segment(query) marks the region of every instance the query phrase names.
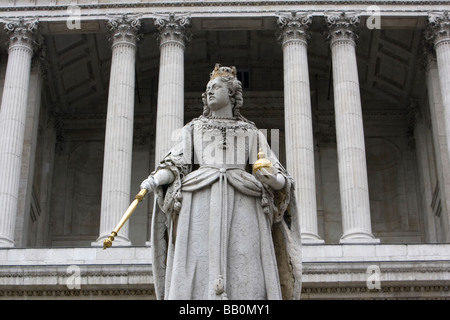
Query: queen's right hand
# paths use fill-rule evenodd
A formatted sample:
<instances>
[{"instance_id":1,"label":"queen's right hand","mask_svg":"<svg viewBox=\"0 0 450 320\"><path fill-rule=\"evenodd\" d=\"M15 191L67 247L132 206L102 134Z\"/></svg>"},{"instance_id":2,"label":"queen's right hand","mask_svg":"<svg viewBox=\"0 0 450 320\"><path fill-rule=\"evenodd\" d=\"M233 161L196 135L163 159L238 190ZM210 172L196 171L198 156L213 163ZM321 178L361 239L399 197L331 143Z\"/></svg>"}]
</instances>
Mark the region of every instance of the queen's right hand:
<instances>
[{"instance_id":1,"label":"queen's right hand","mask_svg":"<svg viewBox=\"0 0 450 320\"><path fill-rule=\"evenodd\" d=\"M152 175L151 175L141 183L140 188L143 189L147 189L148 192L152 192L153 191L159 186L159 182L157 178L156 178Z\"/></svg>"}]
</instances>

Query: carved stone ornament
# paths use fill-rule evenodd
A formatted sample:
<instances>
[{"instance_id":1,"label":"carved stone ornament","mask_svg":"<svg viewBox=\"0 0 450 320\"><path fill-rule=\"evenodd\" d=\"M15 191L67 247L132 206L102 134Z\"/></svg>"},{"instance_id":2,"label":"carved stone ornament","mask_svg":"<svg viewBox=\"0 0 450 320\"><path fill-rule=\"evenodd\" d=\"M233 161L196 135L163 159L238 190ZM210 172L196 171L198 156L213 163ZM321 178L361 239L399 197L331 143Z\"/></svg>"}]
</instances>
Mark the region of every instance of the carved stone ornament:
<instances>
[{"instance_id":1,"label":"carved stone ornament","mask_svg":"<svg viewBox=\"0 0 450 320\"><path fill-rule=\"evenodd\" d=\"M190 27L190 17L186 16L175 17L175 15L171 13L168 18L160 17L155 20L155 25L159 31L157 35L158 40L160 41L160 46L168 42L177 42L183 46L192 39L192 35L188 28Z\"/></svg>"},{"instance_id":2,"label":"carved stone ornament","mask_svg":"<svg viewBox=\"0 0 450 320\"><path fill-rule=\"evenodd\" d=\"M430 13L428 17L428 21L429 23L427 28L425 32L425 38L430 41L433 41L434 45L436 46L444 41L450 41L450 17L448 11L444 11L443 13Z\"/></svg>"},{"instance_id":3,"label":"carved stone ornament","mask_svg":"<svg viewBox=\"0 0 450 320\"><path fill-rule=\"evenodd\" d=\"M295 12L291 12L291 15L283 15L281 14L277 15L277 22L279 29L277 36L277 40L282 44L288 41L293 40L300 40L305 42L309 40L310 36L307 30L312 22L312 14L305 14L299 15Z\"/></svg>"},{"instance_id":4,"label":"carved stone ornament","mask_svg":"<svg viewBox=\"0 0 450 320\"><path fill-rule=\"evenodd\" d=\"M49 65L47 50L47 48L43 43L40 39L34 49L34 54L32 58L32 68L36 68L40 73L44 77L48 75Z\"/></svg>"},{"instance_id":5,"label":"carved stone ornament","mask_svg":"<svg viewBox=\"0 0 450 320\"><path fill-rule=\"evenodd\" d=\"M331 41L331 43L342 40L347 40L356 43L358 38L357 29L359 25L360 20L359 16L343 12L338 14L325 15L325 21L329 31L325 35L327 40Z\"/></svg>"},{"instance_id":6,"label":"carved stone ornament","mask_svg":"<svg viewBox=\"0 0 450 320\"><path fill-rule=\"evenodd\" d=\"M109 40L111 41L113 46L119 43L127 43L134 46L141 36L139 32L140 31L141 23L137 16L131 17L123 15L119 18L114 17L109 19L107 25L110 31L110 36Z\"/></svg>"},{"instance_id":7,"label":"carved stone ornament","mask_svg":"<svg viewBox=\"0 0 450 320\"><path fill-rule=\"evenodd\" d=\"M36 37L38 26L38 19L28 20L20 19L15 21L5 21L4 29L5 29L9 37L9 48L11 49L12 47L19 46L25 47L32 50L37 46Z\"/></svg>"},{"instance_id":8,"label":"carved stone ornament","mask_svg":"<svg viewBox=\"0 0 450 320\"><path fill-rule=\"evenodd\" d=\"M427 37L428 30L426 30L425 33L425 39L423 39L422 44L422 54L419 58L420 65L422 70L425 71L429 68L431 63L436 63L437 61L436 52L434 48L434 44L432 40Z\"/></svg>"}]
</instances>

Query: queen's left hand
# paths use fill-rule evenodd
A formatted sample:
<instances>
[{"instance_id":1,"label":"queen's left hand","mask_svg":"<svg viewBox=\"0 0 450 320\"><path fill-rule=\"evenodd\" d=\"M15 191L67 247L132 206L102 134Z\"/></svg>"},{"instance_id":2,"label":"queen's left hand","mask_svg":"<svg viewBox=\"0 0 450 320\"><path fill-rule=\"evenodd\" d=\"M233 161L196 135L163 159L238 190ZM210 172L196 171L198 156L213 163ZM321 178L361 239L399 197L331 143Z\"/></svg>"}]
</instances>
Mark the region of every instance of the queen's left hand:
<instances>
[{"instance_id":1,"label":"queen's left hand","mask_svg":"<svg viewBox=\"0 0 450 320\"><path fill-rule=\"evenodd\" d=\"M263 183L269 185L272 189L277 190L279 190L283 188L286 182L284 176L278 172L273 174L268 171L264 168L262 168L255 172L255 174L256 178Z\"/></svg>"}]
</instances>

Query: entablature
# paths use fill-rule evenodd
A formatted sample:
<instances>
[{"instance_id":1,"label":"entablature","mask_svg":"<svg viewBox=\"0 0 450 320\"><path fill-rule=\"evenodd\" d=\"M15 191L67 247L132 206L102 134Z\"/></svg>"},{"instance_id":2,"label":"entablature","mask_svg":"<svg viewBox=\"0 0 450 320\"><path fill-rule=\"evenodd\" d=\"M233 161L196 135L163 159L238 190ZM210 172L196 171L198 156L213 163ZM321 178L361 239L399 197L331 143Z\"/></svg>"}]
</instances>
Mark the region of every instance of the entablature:
<instances>
[{"instance_id":1,"label":"entablature","mask_svg":"<svg viewBox=\"0 0 450 320\"><path fill-rule=\"evenodd\" d=\"M31 18L38 18L41 23L41 30L42 34L101 32L106 31L106 21L108 16L127 15L138 15L143 21L152 20L148 23L143 23L144 32L154 30L153 20L169 14L184 15L190 15L192 28L202 30L263 30L276 29L276 16L280 13L298 12L310 14L314 20L320 20L325 15L338 12L353 12L361 17L361 24L365 24L369 17L381 17L381 28L419 29L426 27L428 14L434 12L450 11L450 5L449 1L418 1L414 0L404 1L282 1L275 0L255 1L195 1L162 1L142 0L131 3L108 0L89 1L85 0L72 1L66 0L10 0L0 4L0 14L4 19ZM69 19L78 19L81 23L81 28L68 29L66 24Z\"/></svg>"}]
</instances>

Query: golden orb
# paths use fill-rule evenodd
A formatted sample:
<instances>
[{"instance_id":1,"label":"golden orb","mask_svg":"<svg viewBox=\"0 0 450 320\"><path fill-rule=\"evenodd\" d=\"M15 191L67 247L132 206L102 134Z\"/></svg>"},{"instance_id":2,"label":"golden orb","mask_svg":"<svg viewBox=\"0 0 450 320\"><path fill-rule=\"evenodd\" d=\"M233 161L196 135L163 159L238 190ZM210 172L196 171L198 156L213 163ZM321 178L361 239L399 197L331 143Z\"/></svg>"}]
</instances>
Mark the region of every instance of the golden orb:
<instances>
[{"instance_id":1,"label":"golden orb","mask_svg":"<svg viewBox=\"0 0 450 320\"><path fill-rule=\"evenodd\" d=\"M260 150L257 156L258 158L258 160L254 163L253 168L253 173L255 173L262 168L264 168L270 173L272 173L272 163L266 158L266 154L260 149Z\"/></svg>"}]
</instances>

